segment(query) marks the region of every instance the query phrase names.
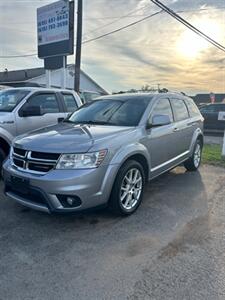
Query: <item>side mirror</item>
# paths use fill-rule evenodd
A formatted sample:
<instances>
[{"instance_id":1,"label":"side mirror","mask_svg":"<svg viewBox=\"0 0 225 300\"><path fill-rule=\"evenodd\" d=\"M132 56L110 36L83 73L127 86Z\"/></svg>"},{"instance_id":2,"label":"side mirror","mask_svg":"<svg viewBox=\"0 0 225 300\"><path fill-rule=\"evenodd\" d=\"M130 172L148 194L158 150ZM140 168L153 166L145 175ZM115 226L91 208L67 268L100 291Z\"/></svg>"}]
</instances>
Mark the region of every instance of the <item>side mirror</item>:
<instances>
[{"instance_id":1,"label":"side mirror","mask_svg":"<svg viewBox=\"0 0 225 300\"><path fill-rule=\"evenodd\" d=\"M25 106L20 113L21 116L24 117L40 116L42 115L41 110L42 109L38 106L27 106L27 107Z\"/></svg>"},{"instance_id":2,"label":"side mirror","mask_svg":"<svg viewBox=\"0 0 225 300\"><path fill-rule=\"evenodd\" d=\"M169 115L154 115L152 118L152 122L147 124L147 129L149 129L155 127L159 127L171 124L171 121Z\"/></svg>"}]
</instances>

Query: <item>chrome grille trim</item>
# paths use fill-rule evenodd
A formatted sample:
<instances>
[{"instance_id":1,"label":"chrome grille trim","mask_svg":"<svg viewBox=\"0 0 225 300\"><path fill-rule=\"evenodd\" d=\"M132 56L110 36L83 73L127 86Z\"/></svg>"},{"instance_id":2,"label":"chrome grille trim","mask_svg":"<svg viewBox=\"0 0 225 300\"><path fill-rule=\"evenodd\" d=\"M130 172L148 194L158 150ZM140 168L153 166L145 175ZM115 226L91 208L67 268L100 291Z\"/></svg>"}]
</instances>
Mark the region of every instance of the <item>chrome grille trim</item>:
<instances>
[{"instance_id":1,"label":"chrome grille trim","mask_svg":"<svg viewBox=\"0 0 225 300\"><path fill-rule=\"evenodd\" d=\"M43 175L54 169L55 169L57 163L60 156L60 154L53 154L55 155L56 156L58 155L58 159L52 160L54 159L45 159L33 158L32 155L32 151L24 150L22 151L25 151L25 156L22 156L17 153L15 153L16 149L14 148L13 147L12 158L13 166L18 170L29 173ZM18 162L23 163L23 167L20 166ZM47 157L48 153L43 153L43 155ZM49 154L50 157L52 154L50 153ZM40 170L35 170L35 169L39 169ZM35 153L37 153L36 150ZM41 151L40 154L42 154Z\"/></svg>"}]
</instances>

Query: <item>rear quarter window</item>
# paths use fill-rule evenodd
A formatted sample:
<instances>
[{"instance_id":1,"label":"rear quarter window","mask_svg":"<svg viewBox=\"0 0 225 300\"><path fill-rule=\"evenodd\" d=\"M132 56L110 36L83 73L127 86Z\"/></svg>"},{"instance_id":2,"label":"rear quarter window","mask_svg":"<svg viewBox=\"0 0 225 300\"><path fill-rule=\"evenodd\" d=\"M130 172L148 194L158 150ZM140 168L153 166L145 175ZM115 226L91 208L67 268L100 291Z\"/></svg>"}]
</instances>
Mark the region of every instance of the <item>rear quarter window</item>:
<instances>
[{"instance_id":1,"label":"rear quarter window","mask_svg":"<svg viewBox=\"0 0 225 300\"><path fill-rule=\"evenodd\" d=\"M63 98L68 112L74 112L78 107L78 106L75 99L73 95L68 93L62 93Z\"/></svg>"},{"instance_id":2,"label":"rear quarter window","mask_svg":"<svg viewBox=\"0 0 225 300\"><path fill-rule=\"evenodd\" d=\"M198 116L200 115L199 109L198 108L194 102L190 99L191 100L187 99L189 100L186 100L186 104L188 108L189 113L191 117Z\"/></svg>"}]
</instances>

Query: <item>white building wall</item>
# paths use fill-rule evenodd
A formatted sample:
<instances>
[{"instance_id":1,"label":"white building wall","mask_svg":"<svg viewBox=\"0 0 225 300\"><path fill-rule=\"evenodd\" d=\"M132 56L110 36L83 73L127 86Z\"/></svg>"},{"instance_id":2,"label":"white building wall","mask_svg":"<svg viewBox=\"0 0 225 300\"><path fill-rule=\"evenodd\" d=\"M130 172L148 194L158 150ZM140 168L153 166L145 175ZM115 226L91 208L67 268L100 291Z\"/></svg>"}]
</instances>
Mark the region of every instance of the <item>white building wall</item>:
<instances>
[{"instance_id":1,"label":"white building wall","mask_svg":"<svg viewBox=\"0 0 225 300\"><path fill-rule=\"evenodd\" d=\"M81 71L80 86L81 91L83 91L96 92L101 94L103 93L103 89L101 89L98 85L82 72ZM59 69L51 72L51 86L59 88L62 87L62 71L63 70ZM74 87L74 68L73 66L69 66L66 72L66 88L69 89L73 89ZM45 85L46 83L46 75L44 74L40 76L29 80L28 79L29 82L36 83L41 85Z\"/></svg>"}]
</instances>

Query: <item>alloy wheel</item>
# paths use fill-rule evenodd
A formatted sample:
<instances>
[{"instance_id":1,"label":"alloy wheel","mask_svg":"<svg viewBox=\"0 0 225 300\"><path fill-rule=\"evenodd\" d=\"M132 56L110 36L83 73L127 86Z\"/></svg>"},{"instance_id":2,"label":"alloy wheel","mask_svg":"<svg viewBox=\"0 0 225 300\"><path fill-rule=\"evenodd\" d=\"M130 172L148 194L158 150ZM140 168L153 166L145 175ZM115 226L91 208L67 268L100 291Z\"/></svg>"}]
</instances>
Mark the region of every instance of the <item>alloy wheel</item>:
<instances>
[{"instance_id":1,"label":"alloy wheel","mask_svg":"<svg viewBox=\"0 0 225 300\"><path fill-rule=\"evenodd\" d=\"M122 183L120 191L120 200L122 207L126 210L130 210L134 208L136 206L140 199L142 193L143 185L143 179L140 171L136 168L132 168L127 172L122 181Z\"/></svg>"},{"instance_id":2,"label":"alloy wheel","mask_svg":"<svg viewBox=\"0 0 225 300\"><path fill-rule=\"evenodd\" d=\"M201 160L201 147L199 143L196 145L196 147L194 153L194 164L196 168L198 168L200 164Z\"/></svg>"}]
</instances>

